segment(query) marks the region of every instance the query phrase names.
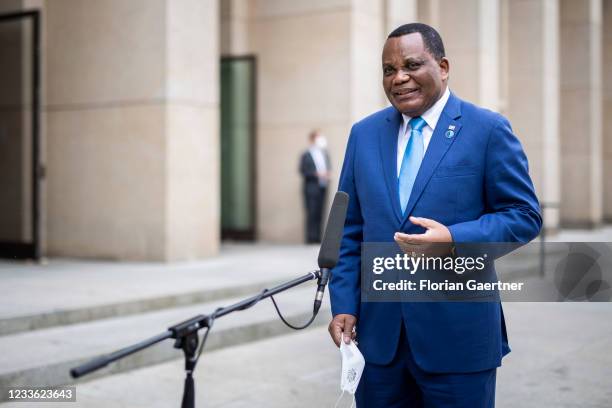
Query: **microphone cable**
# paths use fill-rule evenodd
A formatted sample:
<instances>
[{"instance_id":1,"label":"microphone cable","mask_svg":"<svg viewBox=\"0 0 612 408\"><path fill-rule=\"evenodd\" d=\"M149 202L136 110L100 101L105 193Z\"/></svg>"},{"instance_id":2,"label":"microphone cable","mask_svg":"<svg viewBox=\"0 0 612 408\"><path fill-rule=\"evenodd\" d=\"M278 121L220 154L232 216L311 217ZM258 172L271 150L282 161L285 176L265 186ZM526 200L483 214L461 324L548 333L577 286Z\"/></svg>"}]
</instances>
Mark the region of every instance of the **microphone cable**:
<instances>
[{"instance_id":1,"label":"microphone cable","mask_svg":"<svg viewBox=\"0 0 612 408\"><path fill-rule=\"evenodd\" d=\"M307 328L314 322L319 310L313 311L312 315L308 321L301 326L294 325L287 321L281 312L279 307L273 295L269 296L280 319L286 326L294 330L302 330ZM217 312L224 308L220 307L215 310L209 317L206 329L202 337L198 351L194 359L194 370L204 349L208 336L214 324ZM256 298L252 301L236 310L240 311L248 309L260 302L269 289L265 288L258 294ZM317 272L310 272L314 274Z\"/></svg>"},{"instance_id":2,"label":"microphone cable","mask_svg":"<svg viewBox=\"0 0 612 408\"><path fill-rule=\"evenodd\" d=\"M316 317L318 313L318 309L315 313L314 310L311 317L304 325L300 326L295 326L290 323L285 319L280 310L273 296L269 296L274 306L279 317L284 324L288 327L294 330L302 330L308 327L312 324Z\"/></svg>"}]
</instances>

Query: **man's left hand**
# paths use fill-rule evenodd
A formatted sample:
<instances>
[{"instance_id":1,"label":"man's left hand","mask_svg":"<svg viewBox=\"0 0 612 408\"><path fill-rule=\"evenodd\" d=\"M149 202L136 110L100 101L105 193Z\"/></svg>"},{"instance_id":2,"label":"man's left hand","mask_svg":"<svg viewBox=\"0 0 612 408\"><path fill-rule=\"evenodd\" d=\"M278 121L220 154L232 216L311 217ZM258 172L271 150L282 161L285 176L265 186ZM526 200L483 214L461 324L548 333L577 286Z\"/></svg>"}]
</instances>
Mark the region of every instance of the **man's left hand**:
<instances>
[{"instance_id":1,"label":"man's left hand","mask_svg":"<svg viewBox=\"0 0 612 408\"><path fill-rule=\"evenodd\" d=\"M396 232L394 236L395 241L406 254L422 253L428 256L446 256L452 253L452 237L448 228L444 225L434 220L420 217L410 217L410 221L414 224L425 228L427 232L420 234L408 234Z\"/></svg>"},{"instance_id":2,"label":"man's left hand","mask_svg":"<svg viewBox=\"0 0 612 408\"><path fill-rule=\"evenodd\" d=\"M421 226L425 228L427 232L420 234L407 234L399 232L396 232L394 238L398 244L409 244L440 243L449 243L453 242L450 232L446 226L434 220L420 217L411 217L409 219L413 224Z\"/></svg>"}]
</instances>

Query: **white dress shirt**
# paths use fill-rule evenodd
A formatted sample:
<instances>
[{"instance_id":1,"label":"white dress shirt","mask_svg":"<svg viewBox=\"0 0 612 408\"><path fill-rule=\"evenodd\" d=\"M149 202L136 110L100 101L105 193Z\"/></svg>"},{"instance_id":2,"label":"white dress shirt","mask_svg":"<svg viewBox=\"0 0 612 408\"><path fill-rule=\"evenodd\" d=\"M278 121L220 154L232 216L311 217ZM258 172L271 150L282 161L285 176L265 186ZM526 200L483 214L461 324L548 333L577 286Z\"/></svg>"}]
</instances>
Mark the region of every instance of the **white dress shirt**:
<instances>
[{"instance_id":1,"label":"white dress shirt","mask_svg":"<svg viewBox=\"0 0 612 408\"><path fill-rule=\"evenodd\" d=\"M324 151L317 146L312 146L309 148L309 152L314 162L316 169L318 173L324 173L328 171L327 164ZM319 183L322 187L327 185L327 180L320 177L319 179Z\"/></svg>"},{"instance_id":2,"label":"white dress shirt","mask_svg":"<svg viewBox=\"0 0 612 408\"><path fill-rule=\"evenodd\" d=\"M429 109L421 116L426 123L422 130L424 146L423 152L425 153L427 149L432 136L440 116L449 98L450 94L448 87L447 87L441 98ZM399 175L403 158L410 134L408 131L409 123L411 117L403 114L403 123L400 127L398 136L397 153L397 175L399 178Z\"/></svg>"}]
</instances>

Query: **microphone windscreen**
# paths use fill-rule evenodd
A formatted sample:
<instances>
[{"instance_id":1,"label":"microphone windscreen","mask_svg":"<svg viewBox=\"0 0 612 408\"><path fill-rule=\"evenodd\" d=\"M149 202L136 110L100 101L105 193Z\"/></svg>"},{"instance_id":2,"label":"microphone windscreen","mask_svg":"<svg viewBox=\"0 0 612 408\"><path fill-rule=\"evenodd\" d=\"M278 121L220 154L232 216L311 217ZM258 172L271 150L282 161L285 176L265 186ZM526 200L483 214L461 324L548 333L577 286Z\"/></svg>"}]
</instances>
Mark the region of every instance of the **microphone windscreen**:
<instances>
[{"instance_id":1,"label":"microphone windscreen","mask_svg":"<svg viewBox=\"0 0 612 408\"><path fill-rule=\"evenodd\" d=\"M348 204L349 197L347 193L338 190L333 201L326 226L318 258L318 264L319 268L325 268L330 269L334 267L338 261L340 248Z\"/></svg>"}]
</instances>

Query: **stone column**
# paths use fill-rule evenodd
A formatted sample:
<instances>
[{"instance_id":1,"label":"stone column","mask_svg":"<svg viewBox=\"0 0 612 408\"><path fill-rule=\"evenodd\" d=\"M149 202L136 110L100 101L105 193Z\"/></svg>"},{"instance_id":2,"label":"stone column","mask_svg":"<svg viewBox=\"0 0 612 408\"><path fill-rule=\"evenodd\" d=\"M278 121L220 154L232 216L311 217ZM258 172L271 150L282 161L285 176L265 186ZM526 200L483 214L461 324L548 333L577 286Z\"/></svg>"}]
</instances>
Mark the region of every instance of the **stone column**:
<instances>
[{"instance_id":1,"label":"stone column","mask_svg":"<svg viewBox=\"0 0 612 408\"><path fill-rule=\"evenodd\" d=\"M384 9L383 11L385 20L384 23L383 36L382 40L384 44L389 33L398 27L404 24L418 22L418 0L385 0L383 5ZM381 86L379 88L380 97L384 104L390 105ZM381 74L376 73L376 78L380 78L382 83ZM381 46L380 54L382 54L382 44ZM381 67L378 67L380 73ZM378 59L374 59L378 62Z\"/></svg>"},{"instance_id":2,"label":"stone column","mask_svg":"<svg viewBox=\"0 0 612 408\"><path fill-rule=\"evenodd\" d=\"M419 22L421 22L432 26L438 28L440 24L440 0L417 0L417 13Z\"/></svg>"},{"instance_id":3,"label":"stone column","mask_svg":"<svg viewBox=\"0 0 612 408\"><path fill-rule=\"evenodd\" d=\"M559 125L559 28L559 8L557 0L513 0L507 2L507 13L504 17L512 31L508 38L508 80L507 115L528 156L531 176L535 185L537 194L544 209L545 228L554 229L558 227L559 219L559 211L557 207L560 199L560 146Z\"/></svg>"},{"instance_id":4,"label":"stone column","mask_svg":"<svg viewBox=\"0 0 612 408\"><path fill-rule=\"evenodd\" d=\"M612 222L612 181L609 176L612 175L612 78L609 74L603 77L603 137L603 174L605 175L603 181L604 196L603 215L606 222ZM604 0L603 9L603 45L604 49L603 65L608 73L612 65L612 0Z\"/></svg>"},{"instance_id":5,"label":"stone column","mask_svg":"<svg viewBox=\"0 0 612 408\"><path fill-rule=\"evenodd\" d=\"M499 109L499 89L500 85L499 76L499 0L437 0L431 1L419 0L418 5L419 20L436 28L440 33L444 42L447 55L450 61L450 87L456 94L462 98L485 107L495 110Z\"/></svg>"},{"instance_id":6,"label":"stone column","mask_svg":"<svg viewBox=\"0 0 612 408\"><path fill-rule=\"evenodd\" d=\"M602 32L602 0L587 0L583 1L561 0L561 54L560 62L561 70L561 180L562 184L561 199L561 223L566 226L591 227L601 224L602 218L602 78L601 74L602 50L601 38Z\"/></svg>"},{"instance_id":7,"label":"stone column","mask_svg":"<svg viewBox=\"0 0 612 408\"><path fill-rule=\"evenodd\" d=\"M220 50L222 55L243 55L248 54L252 51L249 42L249 30L250 4L249 0L220 0L221 18Z\"/></svg>"},{"instance_id":8,"label":"stone column","mask_svg":"<svg viewBox=\"0 0 612 408\"><path fill-rule=\"evenodd\" d=\"M347 36L350 43L350 88L351 96L349 101L351 122L355 122L372 113L388 103L382 87L382 49L388 33L386 29L389 22L389 12L394 13L394 17L401 19L405 12L410 17L409 3L398 4L398 2L393 1L386 4L382 0L353 2L350 11L351 26ZM345 146L339 145L340 151ZM384 7L389 6L391 10Z\"/></svg>"},{"instance_id":9,"label":"stone column","mask_svg":"<svg viewBox=\"0 0 612 408\"><path fill-rule=\"evenodd\" d=\"M385 0L384 6L385 10L385 37L393 30L401 25L409 23L418 22L418 0Z\"/></svg>"},{"instance_id":10,"label":"stone column","mask_svg":"<svg viewBox=\"0 0 612 408\"><path fill-rule=\"evenodd\" d=\"M172 260L198 258L215 253L218 247L219 214L218 157L218 10L216 0L102 0L86 2L79 0L55 0L46 3L46 41L48 94L46 107L48 146L48 251L50 255L143 260Z\"/></svg>"},{"instance_id":11,"label":"stone column","mask_svg":"<svg viewBox=\"0 0 612 408\"><path fill-rule=\"evenodd\" d=\"M166 42L165 103L165 144L166 166L165 171L166 191L165 196L166 214L165 225L166 237L165 258L171 260L198 259L217 253L220 239L220 160L219 119L219 16L217 0L166 0Z\"/></svg>"}]
</instances>

